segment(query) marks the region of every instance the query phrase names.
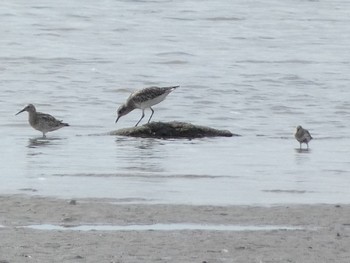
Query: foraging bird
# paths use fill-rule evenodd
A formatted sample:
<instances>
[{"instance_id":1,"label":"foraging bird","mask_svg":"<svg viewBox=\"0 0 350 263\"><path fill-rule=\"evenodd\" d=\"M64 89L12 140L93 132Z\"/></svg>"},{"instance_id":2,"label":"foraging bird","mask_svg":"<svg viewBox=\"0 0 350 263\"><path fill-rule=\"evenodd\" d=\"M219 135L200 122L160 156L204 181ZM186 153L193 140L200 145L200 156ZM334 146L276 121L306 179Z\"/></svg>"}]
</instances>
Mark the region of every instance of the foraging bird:
<instances>
[{"instance_id":1,"label":"foraging bird","mask_svg":"<svg viewBox=\"0 0 350 263\"><path fill-rule=\"evenodd\" d=\"M45 138L47 132L51 132L66 126L70 125L59 120L48 114L37 112L35 106L32 104L30 104L16 114L17 115L25 111L29 112L29 124L35 129L42 132L43 133L43 137Z\"/></svg>"},{"instance_id":2,"label":"foraging bird","mask_svg":"<svg viewBox=\"0 0 350 263\"><path fill-rule=\"evenodd\" d=\"M120 118L121 117L127 114L133 110L137 108L142 110L142 115L140 119L135 126L136 127L145 116L144 112L146 108L151 108L152 113L147 123L149 123L154 113L152 106L157 104L164 100L169 93L180 86L172 86L170 87L149 87L135 92L130 95L126 102L118 108L117 112L118 116L115 122L117 123Z\"/></svg>"},{"instance_id":3,"label":"foraging bird","mask_svg":"<svg viewBox=\"0 0 350 263\"><path fill-rule=\"evenodd\" d=\"M303 128L299 124L299 127L298 125L294 134L294 136L296 139L300 144L300 150L302 147L302 143L305 143L307 145L307 149L309 148L308 143L313 139L311 135L308 130L307 130Z\"/></svg>"}]
</instances>

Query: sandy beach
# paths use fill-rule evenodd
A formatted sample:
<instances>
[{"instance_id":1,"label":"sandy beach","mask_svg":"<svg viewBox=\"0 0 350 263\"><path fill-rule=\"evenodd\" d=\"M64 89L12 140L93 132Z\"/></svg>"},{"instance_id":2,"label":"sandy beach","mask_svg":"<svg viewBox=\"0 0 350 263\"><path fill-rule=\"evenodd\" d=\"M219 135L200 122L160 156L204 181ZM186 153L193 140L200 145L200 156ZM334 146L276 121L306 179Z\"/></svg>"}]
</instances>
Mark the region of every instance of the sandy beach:
<instances>
[{"instance_id":1,"label":"sandy beach","mask_svg":"<svg viewBox=\"0 0 350 263\"><path fill-rule=\"evenodd\" d=\"M114 262L202 262L349 262L350 254L350 205L288 205L268 207L234 206L200 206L121 204L116 200L87 199L67 200L19 195L0 196L1 204L1 221L0 262ZM91 229L75 230L79 226L105 226L160 225L169 226L169 230L97 230ZM171 226L175 226L180 224L195 226L239 226L243 229L223 231L225 230L186 229L171 230ZM47 229L35 229L27 226L38 225ZM262 227L254 230L252 226Z\"/></svg>"},{"instance_id":2,"label":"sandy beach","mask_svg":"<svg viewBox=\"0 0 350 263\"><path fill-rule=\"evenodd\" d=\"M350 177L349 156L350 142L349 65L350 57L349 2L343 0L323 1L310 0L296 1L246 0L196 1L125 1L118 0L96 1L20 1L6 0L1 2L0 81L0 147L2 151L0 165L0 263L268 263L350 263ZM242 136L189 139L158 139L170 134L174 126L185 134L191 126L178 123L191 123L201 128L196 132L201 134L203 126L215 128L222 135L238 134ZM160 87L180 86L165 98L151 88L122 111L117 111L136 91L155 86ZM138 130L144 125L152 127L157 123L159 134L148 133L152 138L132 138L119 131L129 127ZM29 104L33 104L39 112L47 113L70 125L54 131L59 125L48 116L39 114L42 125L36 123L38 115L29 107L32 117L26 112L15 115ZM313 138L308 147L295 139L294 130L300 125L308 130ZM48 131L45 139L41 131Z\"/></svg>"}]
</instances>

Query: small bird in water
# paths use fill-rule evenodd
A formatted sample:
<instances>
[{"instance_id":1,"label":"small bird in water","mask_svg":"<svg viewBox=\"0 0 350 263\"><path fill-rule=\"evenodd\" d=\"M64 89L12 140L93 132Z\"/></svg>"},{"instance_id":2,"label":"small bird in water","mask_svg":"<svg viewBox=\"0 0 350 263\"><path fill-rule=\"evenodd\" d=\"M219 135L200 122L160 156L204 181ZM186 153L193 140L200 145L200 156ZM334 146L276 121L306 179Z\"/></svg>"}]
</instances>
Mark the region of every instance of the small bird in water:
<instances>
[{"instance_id":1,"label":"small bird in water","mask_svg":"<svg viewBox=\"0 0 350 263\"><path fill-rule=\"evenodd\" d=\"M297 126L296 130L294 134L294 135L296 139L300 144L300 150L302 147L302 143L305 143L307 145L307 149L309 148L308 143L313 139L311 135L308 130L307 130L303 128L299 125L300 126Z\"/></svg>"},{"instance_id":2,"label":"small bird in water","mask_svg":"<svg viewBox=\"0 0 350 263\"><path fill-rule=\"evenodd\" d=\"M170 92L179 87L180 86L173 86L169 87L149 87L135 92L130 95L126 102L118 108L117 112L118 116L116 122L116 124L121 117L127 114L133 110L137 108L142 110L142 115L140 119L135 126L136 127L145 116L144 112L146 108L151 108L152 113L147 123L149 123L154 113L152 106L157 104L164 100Z\"/></svg>"},{"instance_id":3,"label":"small bird in water","mask_svg":"<svg viewBox=\"0 0 350 263\"><path fill-rule=\"evenodd\" d=\"M29 112L29 124L35 129L42 132L43 133L43 137L45 138L47 132L51 132L66 126L70 125L59 120L48 114L37 112L35 106L32 104L30 104L16 114L17 115L25 111Z\"/></svg>"}]
</instances>

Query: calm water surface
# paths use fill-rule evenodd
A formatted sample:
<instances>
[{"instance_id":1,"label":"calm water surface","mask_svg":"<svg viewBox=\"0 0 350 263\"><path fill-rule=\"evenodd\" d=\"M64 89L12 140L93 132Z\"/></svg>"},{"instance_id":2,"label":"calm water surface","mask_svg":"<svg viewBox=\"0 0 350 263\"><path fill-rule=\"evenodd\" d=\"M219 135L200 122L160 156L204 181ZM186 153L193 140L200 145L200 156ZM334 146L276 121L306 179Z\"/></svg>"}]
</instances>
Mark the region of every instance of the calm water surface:
<instances>
[{"instance_id":1,"label":"calm water surface","mask_svg":"<svg viewBox=\"0 0 350 263\"><path fill-rule=\"evenodd\" d=\"M325 203L348 203L350 199L350 121L349 69L350 63L350 22L348 1L228 1L112 1L65 1L3 1L0 10L0 88L0 145L1 149L0 172L0 194L19 193L70 198L89 197L108 198L127 203L230 204ZM113 130L134 125L142 114L138 109L124 117L115 125L116 109L132 91L151 85L182 85L163 102L156 106L153 121L179 120L230 130L242 137L192 140L163 140L126 138L102 135ZM34 103L40 111L47 112L71 124L72 126L49 134L47 139L40 138L40 134L29 126L26 113L14 116L27 103ZM293 138L294 127L300 124L309 129L315 139L310 142L310 151L298 151L299 145Z\"/></svg>"}]
</instances>

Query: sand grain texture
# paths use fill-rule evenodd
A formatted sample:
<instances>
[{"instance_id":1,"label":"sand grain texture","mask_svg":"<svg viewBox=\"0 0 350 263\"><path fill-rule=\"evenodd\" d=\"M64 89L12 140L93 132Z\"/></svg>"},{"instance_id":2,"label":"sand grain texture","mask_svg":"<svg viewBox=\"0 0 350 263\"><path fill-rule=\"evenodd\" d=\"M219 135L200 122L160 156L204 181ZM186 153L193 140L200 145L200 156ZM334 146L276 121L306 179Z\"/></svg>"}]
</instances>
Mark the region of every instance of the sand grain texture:
<instances>
[{"instance_id":1,"label":"sand grain texture","mask_svg":"<svg viewBox=\"0 0 350 263\"><path fill-rule=\"evenodd\" d=\"M233 206L222 207L218 206L149 205L137 204L118 204L118 200L79 199L74 202L57 199L13 195L0 197L0 224L4 226L1 230L0 249L0 262L131 262L247 262L349 262L350 254L350 205L300 205L265 207ZM286 225L302 228L302 230L240 231L217 231L195 230L167 231L110 231L38 230L20 227L35 224L49 224L67 226L73 226L94 224L103 225L119 225L152 224L157 223L182 223L244 225Z\"/></svg>"}]
</instances>

